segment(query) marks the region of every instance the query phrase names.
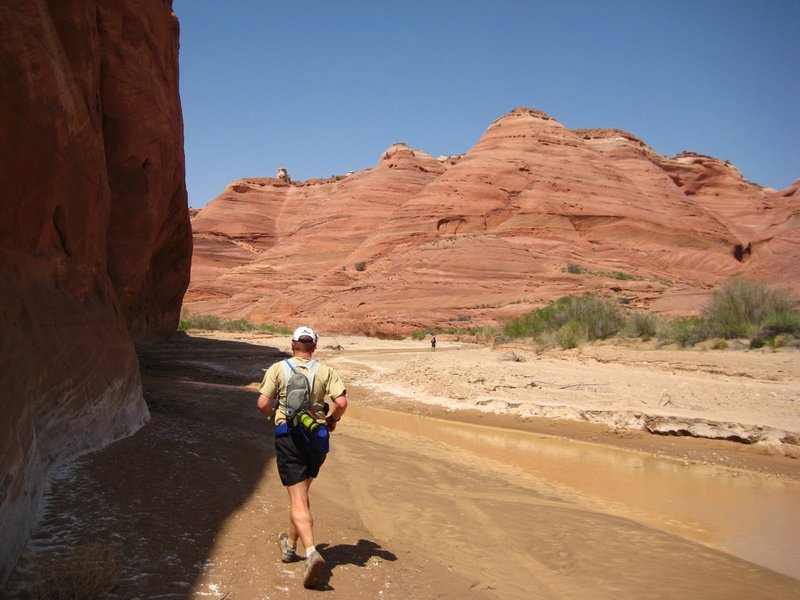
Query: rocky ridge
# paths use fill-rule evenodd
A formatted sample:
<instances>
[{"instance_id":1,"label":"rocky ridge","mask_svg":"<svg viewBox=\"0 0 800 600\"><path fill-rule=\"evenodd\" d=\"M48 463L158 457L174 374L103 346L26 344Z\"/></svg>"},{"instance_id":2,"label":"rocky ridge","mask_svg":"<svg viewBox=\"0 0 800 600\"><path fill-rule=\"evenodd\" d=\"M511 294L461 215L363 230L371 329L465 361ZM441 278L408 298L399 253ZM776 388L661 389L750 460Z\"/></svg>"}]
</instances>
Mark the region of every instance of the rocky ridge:
<instances>
[{"instance_id":1,"label":"rocky ridge","mask_svg":"<svg viewBox=\"0 0 800 600\"><path fill-rule=\"evenodd\" d=\"M298 183L268 178L239 179L193 218L195 253L184 309L193 313L247 318L255 322L291 325L301 320L327 331L389 336L404 335L417 328L480 325L530 310L563 295L586 292L609 294L632 307L673 315L696 313L717 283L736 275L754 276L796 294L800 273L800 206L797 200L797 184L780 193L745 181L735 167L726 161L690 153L665 158L630 133L612 129L570 130L539 110L519 108L496 120L464 156L436 158L401 144L390 147L374 168L342 177ZM579 266L580 274L568 272L567 265Z\"/></svg>"}]
</instances>

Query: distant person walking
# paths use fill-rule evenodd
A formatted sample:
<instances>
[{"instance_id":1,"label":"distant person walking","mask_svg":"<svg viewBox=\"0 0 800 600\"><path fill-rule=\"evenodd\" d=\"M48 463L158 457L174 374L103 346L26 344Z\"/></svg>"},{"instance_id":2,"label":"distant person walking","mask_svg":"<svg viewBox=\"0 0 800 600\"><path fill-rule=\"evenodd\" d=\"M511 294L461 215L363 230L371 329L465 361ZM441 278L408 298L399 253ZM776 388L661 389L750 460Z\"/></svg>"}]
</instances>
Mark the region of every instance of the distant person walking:
<instances>
[{"instance_id":1,"label":"distant person walking","mask_svg":"<svg viewBox=\"0 0 800 600\"><path fill-rule=\"evenodd\" d=\"M334 369L312 358L319 337L311 328L303 326L295 330L291 339L292 357L274 364L268 368L259 387L258 409L275 423L275 447L278 471L282 482L288 492L290 503L289 531L280 533L278 540L282 562L297 561L296 546L298 537L305 549L306 563L303 584L308 588L318 584L325 567L325 561L315 546L313 535L313 518L310 507L309 490L325 459L328 448L328 432L333 432L347 407L346 390L340 377ZM305 394L304 404L297 408L298 394ZM327 394L332 400L332 409L329 414L325 398ZM296 377L299 372L305 379Z\"/></svg>"},{"instance_id":2,"label":"distant person walking","mask_svg":"<svg viewBox=\"0 0 800 600\"><path fill-rule=\"evenodd\" d=\"M431 345L432 351L435 351L436 349L436 343L437 343L435 335L432 335L430 343Z\"/></svg>"}]
</instances>

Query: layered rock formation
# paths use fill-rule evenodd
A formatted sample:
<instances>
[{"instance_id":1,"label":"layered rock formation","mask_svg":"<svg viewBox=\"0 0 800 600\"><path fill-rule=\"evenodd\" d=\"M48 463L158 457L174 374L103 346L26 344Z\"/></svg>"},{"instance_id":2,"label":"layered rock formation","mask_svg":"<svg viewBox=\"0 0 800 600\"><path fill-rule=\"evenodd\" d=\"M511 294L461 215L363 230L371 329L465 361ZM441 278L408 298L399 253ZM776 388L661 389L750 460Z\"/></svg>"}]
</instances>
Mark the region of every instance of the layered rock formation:
<instances>
[{"instance_id":1,"label":"layered rock formation","mask_svg":"<svg viewBox=\"0 0 800 600\"><path fill-rule=\"evenodd\" d=\"M48 470L55 464L135 431L147 418L133 340L159 338L174 333L191 261L191 237L184 179L183 130L178 85L178 25L168 0L57 0L37 2L10 0L0 7L0 120L4 126L0 141L2 203L0 207L0 345L3 415L0 435L0 585L6 579L28 535Z\"/></svg>"},{"instance_id":2,"label":"layered rock formation","mask_svg":"<svg viewBox=\"0 0 800 600\"><path fill-rule=\"evenodd\" d=\"M749 275L796 292L800 274L800 212L796 185L781 193L748 183L730 163L688 152L672 158L663 157L634 136L618 130L570 130L539 110L518 109L492 123L477 144L463 156L435 158L399 144L389 149L374 168L344 177L295 183L269 178L236 180L193 219L195 253L185 309L192 313L248 318L254 322L291 325L303 321L329 331L401 336L418 327L475 326L524 312L564 295L590 291L615 296L634 307L672 314L696 313L715 285L734 275Z\"/></svg>"}]
</instances>

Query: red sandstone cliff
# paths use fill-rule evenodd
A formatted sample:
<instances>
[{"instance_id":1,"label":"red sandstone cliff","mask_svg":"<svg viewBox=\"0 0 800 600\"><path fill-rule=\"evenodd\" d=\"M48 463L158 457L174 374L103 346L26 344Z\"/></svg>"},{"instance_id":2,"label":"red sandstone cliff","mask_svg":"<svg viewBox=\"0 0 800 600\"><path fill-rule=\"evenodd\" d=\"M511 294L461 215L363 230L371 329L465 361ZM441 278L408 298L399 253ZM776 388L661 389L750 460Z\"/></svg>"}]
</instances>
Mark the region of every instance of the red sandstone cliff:
<instances>
[{"instance_id":1,"label":"red sandstone cliff","mask_svg":"<svg viewBox=\"0 0 800 600\"><path fill-rule=\"evenodd\" d=\"M328 331L396 335L421 327L483 324L529 310L563 295L591 291L615 296L635 307L671 314L696 313L715 285L737 274L762 278L796 293L800 274L800 235L796 186L780 194L746 182L732 165L716 159L687 153L671 158L663 157L631 134L616 130L570 130L539 110L517 109L492 123L476 145L458 160L436 160L425 153L399 145L390 148L374 168L345 177L298 183L266 178L237 180L193 219L195 243L191 283L183 305L189 312L289 325L304 321ZM568 264L580 266L582 273L567 273Z\"/></svg>"},{"instance_id":2,"label":"red sandstone cliff","mask_svg":"<svg viewBox=\"0 0 800 600\"><path fill-rule=\"evenodd\" d=\"M168 0L9 0L0 6L0 109L3 200L0 207L0 348L3 417L0 434L0 585L6 579L28 534L48 469L65 459L133 432L145 422L149 415L143 398L133 340L158 338L174 333L189 273L191 237L184 179L183 130L178 85L178 25Z\"/></svg>"}]
</instances>

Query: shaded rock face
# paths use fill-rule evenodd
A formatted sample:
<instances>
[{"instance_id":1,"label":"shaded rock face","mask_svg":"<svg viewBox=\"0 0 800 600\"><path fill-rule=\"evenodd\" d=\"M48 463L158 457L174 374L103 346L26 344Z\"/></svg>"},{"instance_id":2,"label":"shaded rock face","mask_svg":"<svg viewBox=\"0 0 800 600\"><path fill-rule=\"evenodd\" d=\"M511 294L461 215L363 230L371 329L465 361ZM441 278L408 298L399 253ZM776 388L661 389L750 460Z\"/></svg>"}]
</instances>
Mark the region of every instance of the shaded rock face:
<instances>
[{"instance_id":1,"label":"shaded rock face","mask_svg":"<svg viewBox=\"0 0 800 600\"><path fill-rule=\"evenodd\" d=\"M673 315L697 313L716 285L732 276L747 275L796 293L800 274L800 226L797 185L781 193L748 183L730 163L687 153L669 159L629 133L611 129L570 130L539 110L517 109L491 124L477 144L463 156L435 158L399 144L389 149L374 168L344 177L290 184L277 179L245 179L234 182L193 219L195 250L186 311L291 326L303 321L328 332L404 335L419 327L470 327L525 313L563 295L593 292L611 296L630 306Z\"/></svg>"},{"instance_id":2,"label":"shaded rock face","mask_svg":"<svg viewBox=\"0 0 800 600\"><path fill-rule=\"evenodd\" d=\"M106 444L139 428L149 416L142 394L134 340L160 338L174 333L191 262L191 237L184 179L183 130L178 87L178 23L167 0L55 0L38 2L8 0L0 9L0 120L3 130L0 140L2 202L0 206L0 364L3 415L0 430L0 585L7 577L29 533L48 469L72 456Z\"/></svg>"}]
</instances>

